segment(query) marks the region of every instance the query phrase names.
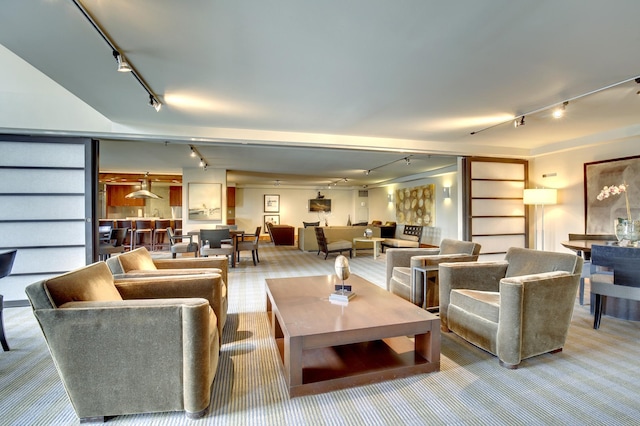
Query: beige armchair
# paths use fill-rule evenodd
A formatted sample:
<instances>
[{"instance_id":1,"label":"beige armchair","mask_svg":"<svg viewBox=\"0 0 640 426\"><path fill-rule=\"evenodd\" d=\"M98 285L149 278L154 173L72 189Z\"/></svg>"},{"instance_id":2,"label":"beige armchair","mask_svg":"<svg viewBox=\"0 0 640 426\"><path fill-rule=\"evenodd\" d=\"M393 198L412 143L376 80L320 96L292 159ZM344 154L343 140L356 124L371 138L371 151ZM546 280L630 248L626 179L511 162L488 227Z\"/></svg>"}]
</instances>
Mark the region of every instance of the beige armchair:
<instances>
[{"instance_id":1,"label":"beige armchair","mask_svg":"<svg viewBox=\"0 0 640 426\"><path fill-rule=\"evenodd\" d=\"M509 248L504 261L456 263L441 263L439 267L440 291L440 311L441 329L445 332L452 331L469 342L497 356L502 366L516 369L521 360L541 354L563 350L576 298L583 262L582 258L572 254L548 252L519 248Z\"/></svg>"},{"instance_id":2,"label":"beige armchair","mask_svg":"<svg viewBox=\"0 0 640 426\"><path fill-rule=\"evenodd\" d=\"M32 284L26 288L26 292L72 406L81 421L97 421L109 416L149 412L185 411L188 418L199 418L207 412L211 397L211 386L216 373L219 357L219 344L217 319L206 299L190 295L214 291L212 278L220 279L220 275L201 275L197 281L190 277L114 279L104 262L99 262L68 273Z\"/></svg>"},{"instance_id":3,"label":"beige armchair","mask_svg":"<svg viewBox=\"0 0 640 426\"><path fill-rule=\"evenodd\" d=\"M438 265L443 262L465 262L477 260L481 247L478 243L449 239L443 239L439 248L394 248L386 250L386 276L387 290L419 306L429 308L438 306L439 287L437 270L434 274L429 274L430 281L426 285L427 293L425 296L423 286L416 282L412 269L416 267L423 268Z\"/></svg>"},{"instance_id":4,"label":"beige armchair","mask_svg":"<svg viewBox=\"0 0 640 426\"><path fill-rule=\"evenodd\" d=\"M198 296L208 299L217 317L217 322L221 339L223 329L226 322L228 307L227 287L228 279L228 260L226 256L212 256L205 258L153 259L145 246L110 258L106 262L111 272L116 279L141 277L159 277L201 274L219 274L221 279L217 280L213 293Z\"/></svg>"}]
</instances>

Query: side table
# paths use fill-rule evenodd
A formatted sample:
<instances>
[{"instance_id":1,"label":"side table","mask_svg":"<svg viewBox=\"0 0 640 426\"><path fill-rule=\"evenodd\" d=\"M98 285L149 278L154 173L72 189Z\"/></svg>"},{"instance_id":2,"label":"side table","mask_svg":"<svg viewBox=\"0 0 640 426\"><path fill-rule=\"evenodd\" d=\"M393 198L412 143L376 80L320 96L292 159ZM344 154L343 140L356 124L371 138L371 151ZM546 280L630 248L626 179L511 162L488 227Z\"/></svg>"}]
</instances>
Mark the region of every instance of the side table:
<instances>
[{"instance_id":1,"label":"side table","mask_svg":"<svg viewBox=\"0 0 640 426\"><path fill-rule=\"evenodd\" d=\"M435 307L427 308L427 295L429 278L434 278L436 281L438 277L439 265L429 265L431 266L420 267L412 266L411 285L412 283L411 298L411 302L415 304L416 303L414 295L419 284L422 288L423 299L422 308L431 312L435 312L439 311L439 307Z\"/></svg>"},{"instance_id":2,"label":"side table","mask_svg":"<svg viewBox=\"0 0 640 426\"><path fill-rule=\"evenodd\" d=\"M363 237L358 237L353 239L353 257L356 257L357 253L356 252L356 243L361 242L361 243L372 242L373 244L373 255L374 259L376 259L378 255L378 251L380 247L380 242L385 240L384 238L374 237L369 238Z\"/></svg>"}]
</instances>

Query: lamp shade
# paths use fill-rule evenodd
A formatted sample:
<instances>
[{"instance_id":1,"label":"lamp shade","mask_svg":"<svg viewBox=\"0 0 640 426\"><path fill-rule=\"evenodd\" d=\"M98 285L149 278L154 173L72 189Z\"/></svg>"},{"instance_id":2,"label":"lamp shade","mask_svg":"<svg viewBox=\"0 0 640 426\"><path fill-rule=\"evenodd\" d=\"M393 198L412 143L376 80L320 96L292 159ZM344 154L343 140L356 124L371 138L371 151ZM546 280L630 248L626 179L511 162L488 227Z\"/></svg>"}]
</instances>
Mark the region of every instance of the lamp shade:
<instances>
[{"instance_id":1,"label":"lamp shade","mask_svg":"<svg viewBox=\"0 0 640 426\"><path fill-rule=\"evenodd\" d=\"M541 188L535 189L524 189L523 199L524 205L550 205L557 204L557 189Z\"/></svg>"}]
</instances>

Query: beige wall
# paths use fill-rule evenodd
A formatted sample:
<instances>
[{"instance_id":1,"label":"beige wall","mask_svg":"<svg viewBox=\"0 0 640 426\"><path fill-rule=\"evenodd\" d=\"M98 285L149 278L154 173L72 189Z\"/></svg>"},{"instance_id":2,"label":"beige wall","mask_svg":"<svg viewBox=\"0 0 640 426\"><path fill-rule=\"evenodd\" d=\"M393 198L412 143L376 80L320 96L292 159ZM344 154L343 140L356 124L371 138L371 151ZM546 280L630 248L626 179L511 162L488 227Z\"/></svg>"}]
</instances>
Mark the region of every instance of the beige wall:
<instances>
[{"instance_id":1,"label":"beige wall","mask_svg":"<svg viewBox=\"0 0 640 426\"><path fill-rule=\"evenodd\" d=\"M546 206L544 211L545 249L564 252L570 251L562 246L561 242L568 239L568 233L584 233L584 204L583 163L640 155L640 138L636 137L614 141L584 148L573 149L563 152L538 157L530 161L530 187L546 187L558 189L558 204L553 206ZM551 177L543 178L543 174L557 174ZM533 234L533 223L531 230Z\"/></svg>"}]
</instances>

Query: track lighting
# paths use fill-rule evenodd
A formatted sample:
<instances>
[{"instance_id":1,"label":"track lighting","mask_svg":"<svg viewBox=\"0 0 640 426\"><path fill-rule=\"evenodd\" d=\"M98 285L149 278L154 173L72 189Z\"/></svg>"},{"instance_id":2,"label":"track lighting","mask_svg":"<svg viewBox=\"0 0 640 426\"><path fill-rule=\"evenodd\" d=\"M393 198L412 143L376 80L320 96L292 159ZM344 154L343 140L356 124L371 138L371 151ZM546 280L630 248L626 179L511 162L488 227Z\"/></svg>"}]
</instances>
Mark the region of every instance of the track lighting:
<instances>
[{"instance_id":1,"label":"track lighting","mask_svg":"<svg viewBox=\"0 0 640 426\"><path fill-rule=\"evenodd\" d=\"M191 151L191 152L190 156L194 158L197 156L197 155L193 147L190 147Z\"/></svg>"},{"instance_id":2,"label":"track lighting","mask_svg":"<svg viewBox=\"0 0 640 426\"><path fill-rule=\"evenodd\" d=\"M525 116L521 116L521 118L520 119L516 118L514 121L514 127L519 127L525 125Z\"/></svg>"},{"instance_id":3,"label":"track lighting","mask_svg":"<svg viewBox=\"0 0 640 426\"><path fill-rule=\"evenodd\" d=\"M366 170L365 173L365 175L369 175L371 172L371 170Z\"/></svg>"},{"instance_id":4,"label":"track lighting","mask_svg":"<svg viewBox=\"0 0 640 426\"><path fill-rule=\"evenodd\" d=\"M406 163L407 167L408 166L411 164L410 159L409 157L405 157L404 159Z\"/></svg>"},{"instance_id":5,"label":"track lighting","mask_svg":"<svg viewBox=\"0 0 640 426\"><path fill-rule=\"evenodd\" d=\"M79 0L71 0L84 17L98 33L107 44L111 50L114 57L118 63L118 68L116 69L120 72L130 72L142 87L149 95L151 99L150 104L156 111L160 110L162 105L158 100L156 96L145 81L137 72L133 66L126 61L126 60L120 53L117 46L113 43L99 25L82 5Z\"/></svg>"},{"instance_id":6,"label":"track lighting","mask_svg":"<svg viewBox=\"0 0 640 426\"><path fill-rule=\"evenodd\" d=\"M552 114L554 118L558 119L563 117L565 112L565 109L569 102L568 101L564 101L562 105L555 109Z\"/></svg>"},{"instance_id":7,"label":"track lighting","mask_svg":"<svg viewBox=\"0 0 640 426\"><path fill-rule=\"evenodd\" d=\"M189 145L191 151L190 156L194 158L199 158L199 167L204 168L202 169L206 171L206 170L209 165L205 158L200 153L195 146L191 145Z\"/></svg>"},{"instance_id":8,"label":"track lighting","mask_svg":"<svg viewBox=\"0 0 640 426\"><path fill-rule=\"evenodd\" d=\"M114 50L113 51L112 53L118 64L117 72L131 72L132 70L129 64L126 60L123 55L121 55L118 51Z\"/></svg>"}]
</instances>

